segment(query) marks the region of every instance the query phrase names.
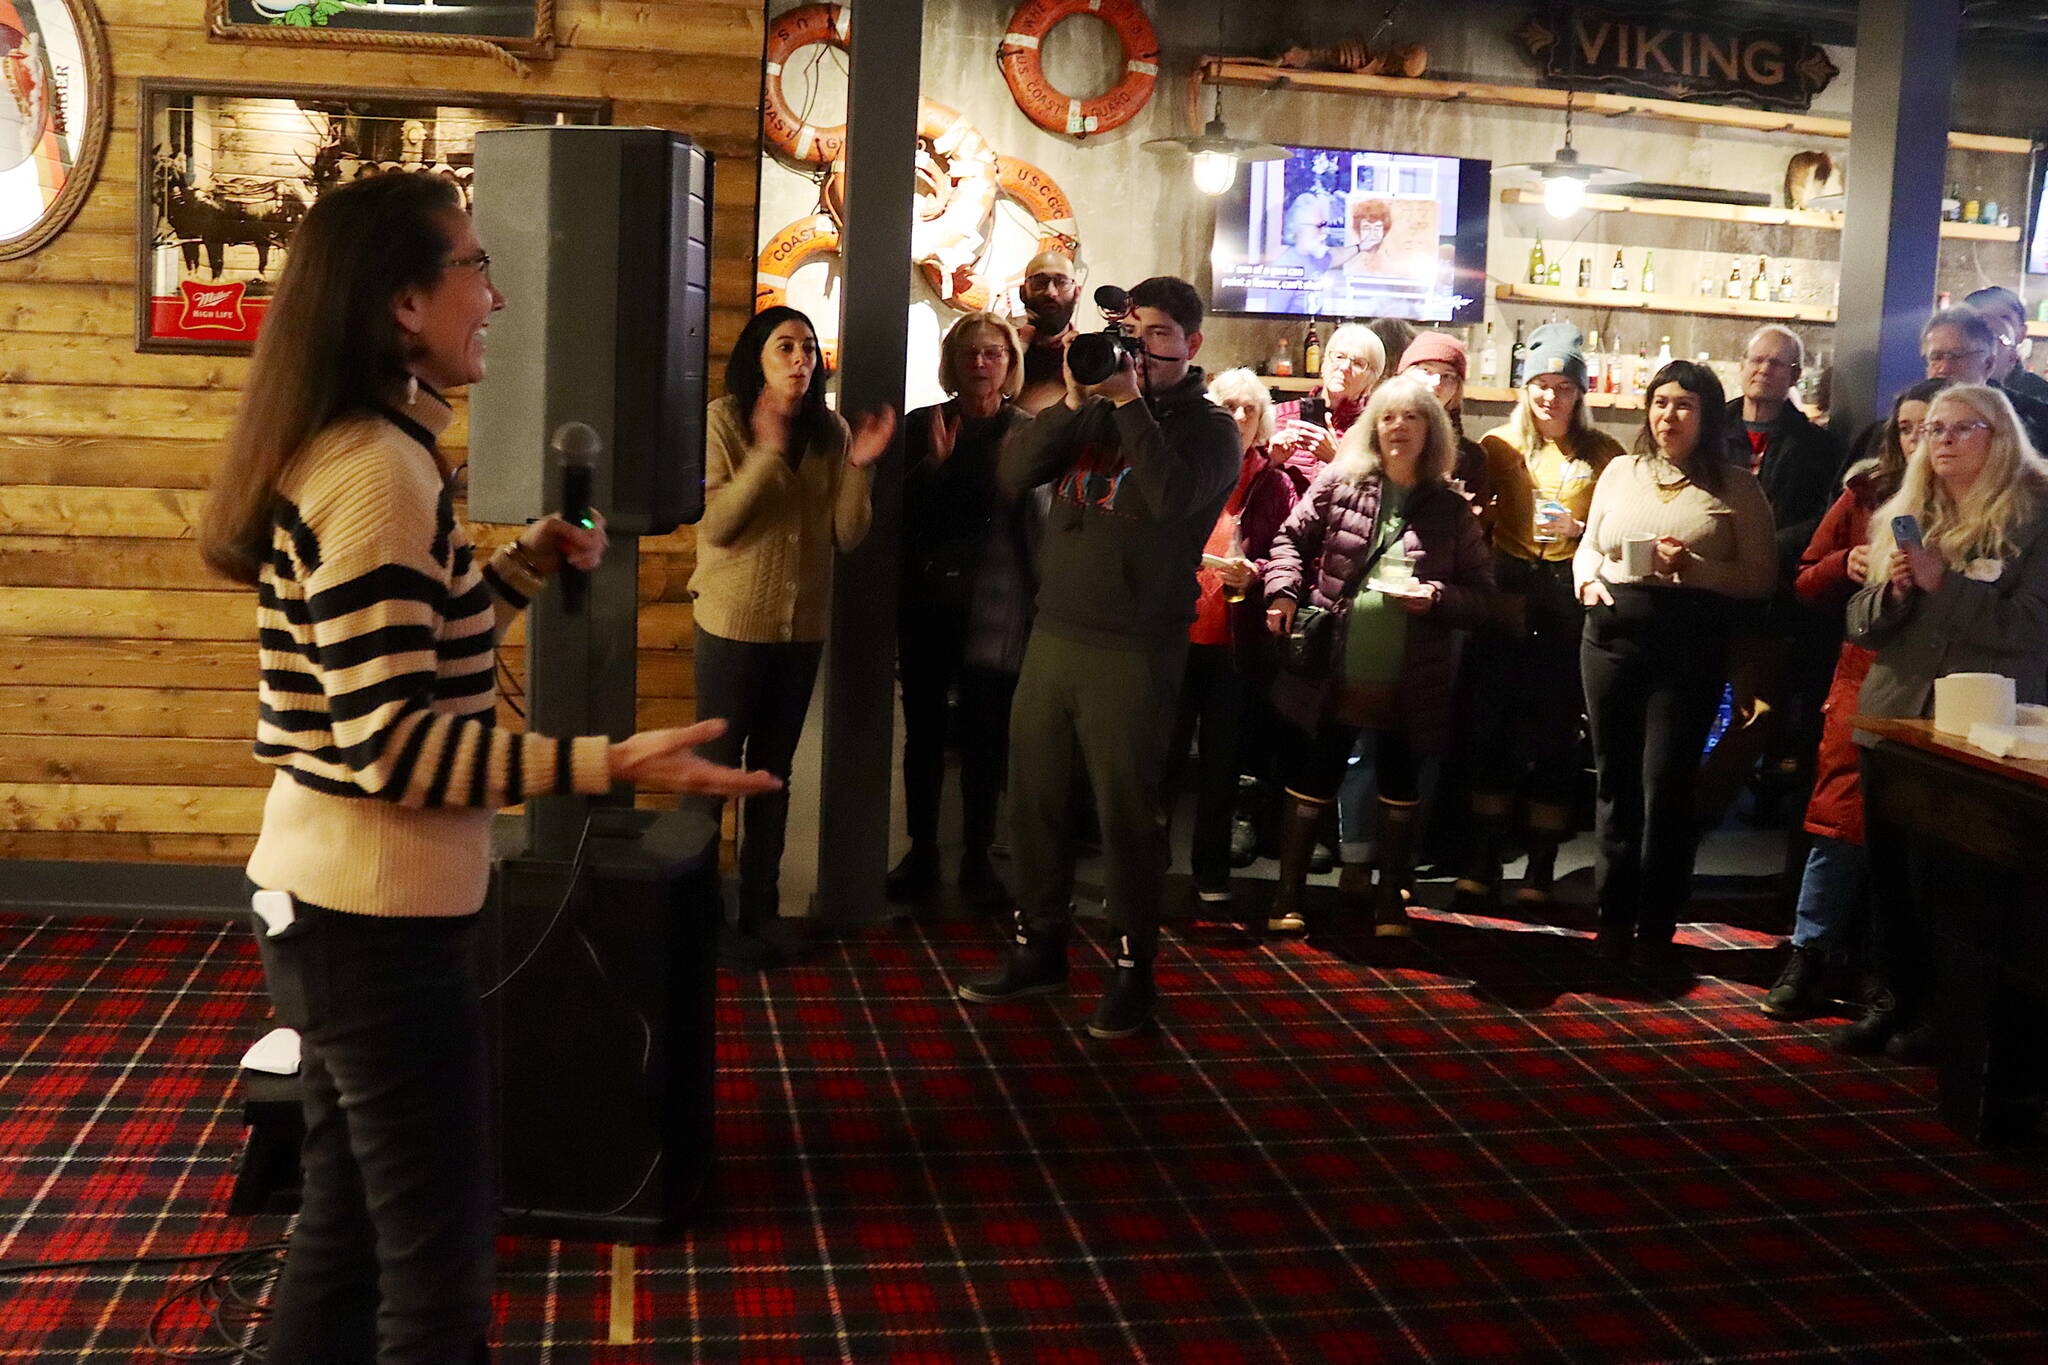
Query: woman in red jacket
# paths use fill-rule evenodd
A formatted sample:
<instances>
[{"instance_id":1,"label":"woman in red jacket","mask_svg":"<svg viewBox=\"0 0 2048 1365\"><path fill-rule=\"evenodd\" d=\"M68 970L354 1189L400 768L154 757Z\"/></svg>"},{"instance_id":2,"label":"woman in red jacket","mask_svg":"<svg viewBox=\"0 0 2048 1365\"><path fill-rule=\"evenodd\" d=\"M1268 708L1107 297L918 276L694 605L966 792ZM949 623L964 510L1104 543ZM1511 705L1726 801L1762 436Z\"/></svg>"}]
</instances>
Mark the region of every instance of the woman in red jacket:
<instances>
[{"instance_id":1,"label":"woman in red jacket","mask_svg":"<svg viewBox=\"0 0 2048 1365\"><path fill-rule=\"evenodd\" d=\"M1318 826L1362 731L1373 731L1379 797L1378 880L1370 901L1377 934L1404 935L1410 931L1400 889L1412 867L1420 801L1420 761L1443 751L1449 737L1456 656L1454 632L1483 624L1490 610L1494 588L1491 558L1468 504L1446 481L1458 448L1445 410L1423 384L1402 376L1377 389L1331 464L1303 495L1274 539L1264 576L1269 630L1286 635L1303 604L1334 613L1328 667L1319 677L1290 672L1274 687L1274 705L1302 734L1290 762L1278 884L1268 923L1278 931L1299 925L1301 890Z\"/></svg>"},{"instance_id":2,"label":"woman in red jacket","mask_svg":"<svg viewBox=\"0 0 2048 1365\"><path fill-rule=\"evenodd\" d=\"M1792 1019L1811 1013L1827 964L1847 959L1867 896L1869 869L1863 842L1863 819L1858 762L1850 721L1857 712L1858 694L1875 654L1845 639L1824 707L1824 726L1804 828L1814 837L1804 868L1789 955L1781 974L1760 1005L1771 1018ZM1931 378L1909 387L1897 396L1890 418L1879 431L1873 454L1850 468L1844 490L1827 513L1803 555L1795 587L1801 601L1838 619L1851 596L1866 582L1869 533L1872 513L1897 491L1931 401L1951 381Z\"/></svg>"}]
</instances>

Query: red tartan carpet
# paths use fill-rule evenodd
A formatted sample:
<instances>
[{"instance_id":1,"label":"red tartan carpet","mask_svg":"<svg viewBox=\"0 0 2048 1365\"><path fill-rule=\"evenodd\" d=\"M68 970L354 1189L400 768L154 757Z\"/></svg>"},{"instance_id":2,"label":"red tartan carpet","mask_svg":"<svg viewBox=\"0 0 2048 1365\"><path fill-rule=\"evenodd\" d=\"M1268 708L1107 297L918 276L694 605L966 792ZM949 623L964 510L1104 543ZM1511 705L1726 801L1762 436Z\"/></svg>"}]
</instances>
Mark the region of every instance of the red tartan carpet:
<instances>
[{"instance_id":1,"label":"red tartan carpet","mask_svg":"<svg viewBox=\"0 0 2048 1365\"><path fill-rule=\"evenodd\" d=\"M1964 1145L1933 1119L1927 1073L1834 1057L1820 1044L1825 1024L1773 1025L1754 1010L1770 939L1710 924L1687 931L1700 979L1674 999L1592 968L1576 936L1438 916L1402 959L1354 965L1302 944L1164 946L1165 1027L1126 1044L1093 1044L1081 1030L1103 963L1084 948L1071 997L971 1013L951 997L950 980L990 959L995 942L976 925L901 926L827 942L805 970L723 981L719 1200L685 1242L641 1253L637 1346L605 1347L607 1249L520 1240L501 1248L501 1361L825 1362L1231 1365L1236 1362L2048 1361L2048 1163L2040 1148L1994 1156ZM233 1085L238 1054L265 1026L255 959L240 927L0 919L0 1261L227 1249L281 1235L284 1220L222 1214L241 1135ZM186 1272L157 1266L0 1279L0 1360L137 1361L151 1311Z\"/></svg>"}]
</instances>

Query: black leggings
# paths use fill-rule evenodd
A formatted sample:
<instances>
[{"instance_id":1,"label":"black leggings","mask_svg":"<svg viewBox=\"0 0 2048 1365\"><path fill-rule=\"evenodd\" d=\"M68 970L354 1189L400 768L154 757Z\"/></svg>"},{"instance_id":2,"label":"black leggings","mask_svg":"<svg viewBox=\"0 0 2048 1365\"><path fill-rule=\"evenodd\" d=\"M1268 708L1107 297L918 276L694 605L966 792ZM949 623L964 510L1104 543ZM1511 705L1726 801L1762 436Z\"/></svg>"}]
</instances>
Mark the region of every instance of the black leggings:
<instances>
[{"instance_id":1,"label":"black leggings","mask_svg":"<svg viewBox=\"0 0 2048 1365\"><path fill-rule=\"evenodd\" d=\"M1187 773L1190 744L1198 743L1196 802L1191 847L1191 869L1198 889L1219 889L1228 881L1230 828L1236 800L1243 721L1250 696L1230 645L1192 644L1188 651L1176 723L1169 746L1162 811L1169 816Z\"/></svg>"},{"instance_id":2,"label":"black leggings","mask_svg":"<svg viewBox=\"0 0 2048 1365\"><path fill-rule=\"evenodd\" d=\"M1592 607L1587 614L1581 658L1598 779L1598 896L1602 929L1630 930L1645 942L1670 942L1679 913L1689 899L1698 839L1693 802L1701 758L1723 685L1732 601L1716 594L1687 589L1616 585L1611 588L1616 605Z\"/></svg>"},{"instance_id":3,"label":"black leggings","mask_svg":"<svg viewBox=\"0 0 2048 1365\"><path fill-rule=\"evenodd\" d=\"M949 697L957 686L959 701L957 734L960 748L964 846L985 851L994 838L996 813L1007 770L1009 714L1017 676L965 664L969 620L965 609L918 604L905 600L899 639L899 666L905 729L903 764L907 830L913 844L936 845L944 777Z\"/></svg>"},{"instance_id":4,"label":"black leggings","mask_svg":"<svg viewBox=\"0 0 2048 1365\"><path fill-rule=\"evenodd\" d=\"M1495 631L1475 632L1466 646L1465 671L1470 680L1463 750L1474 795L1525 796L1534 804L1569 806L1577 765L1579 728L1584 707L1580 654L1586 613L1573 596L1570 561L1532 562L1501 556L1501 579L1524 593L1526 633L1517 638Z\"/></svg>"},{"instance_id":5,"label":"black leggings","mask_svg":"<svg viewBox=\"0 0 2048 1365\"><path fill-rule=\"evenodd\" d=\"M1377 729L1370 731L1325 719L1312 737L1293 730L1294 749L1286 765L1288 789L1296 795L1321 802L1335 799L1361 735L1369 734L1375 747L1375 776L1380 799L1404 803L1420 800L1421 761L1405 729Z\"/></svg>"},{"instance_id":6,"label":"black leggings","mask_svg":"<svg viewBox=\"0 0 2048 1365\"><path fill-rule=\"evenodd\" d=\"M788 784L823 650L822 642L760 643L733 641L697 628L695 639L695 670L698 716L726 720L727 732L700 748L705 757L719 764L765 770L784 780L783 789L743 799L739 863L739 907L743 920L771 919L779 913L779 878L789 805Z\"/></svg>"}]
</instances>

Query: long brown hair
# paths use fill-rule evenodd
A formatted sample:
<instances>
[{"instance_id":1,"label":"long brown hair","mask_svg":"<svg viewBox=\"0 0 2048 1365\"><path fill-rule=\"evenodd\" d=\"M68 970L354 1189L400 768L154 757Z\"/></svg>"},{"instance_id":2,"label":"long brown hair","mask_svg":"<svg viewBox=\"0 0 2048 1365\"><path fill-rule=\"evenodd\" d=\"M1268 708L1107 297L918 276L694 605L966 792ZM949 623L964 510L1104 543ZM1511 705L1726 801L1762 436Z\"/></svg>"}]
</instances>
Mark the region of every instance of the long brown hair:
<instances>
[{"instance_id":1,"label":"long brown hair","mask_svg":"<svg viewBox=\"0 0 2048 1365\"><path fill-rule=\"evenodd\" d=\"M343 415L387 402L408 376L409 349L391 308L401 291L431 286L440 274L450 245L445 218L462 210L456 188L427 172L393 172L359 180L320 197L297 228L247 375L244 397L198 528L201 555L212 570L242 584L255 584L270 553L272 515L278 489L293 459L318 431Z\"/></svg>"}]
</instances>

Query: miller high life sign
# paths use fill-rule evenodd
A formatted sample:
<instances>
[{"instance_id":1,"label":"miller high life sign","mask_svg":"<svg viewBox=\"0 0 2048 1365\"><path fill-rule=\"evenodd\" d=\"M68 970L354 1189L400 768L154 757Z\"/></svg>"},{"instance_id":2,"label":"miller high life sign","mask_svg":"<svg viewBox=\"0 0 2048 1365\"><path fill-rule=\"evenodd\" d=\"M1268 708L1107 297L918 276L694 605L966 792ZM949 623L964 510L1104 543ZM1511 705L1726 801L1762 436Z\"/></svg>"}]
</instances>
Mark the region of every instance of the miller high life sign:
<instances>
[{"instance_id":1,"label":"miller high life sign","mask_svg":"<svg viewBox=\"0 0 2048 1365\"><path fill-rule=\"evenodd\" d=\"M1514 35L1551 85L1580 89L1618 90L1671 99L1718 103L1746 103L1766 108L1804 110L1839 72L1822 48L1803 30L1772 26L1747 26L1673 14L1669 9L1611 10L1552 0L1530 15Z\"/></svg>"}]
</instances>

